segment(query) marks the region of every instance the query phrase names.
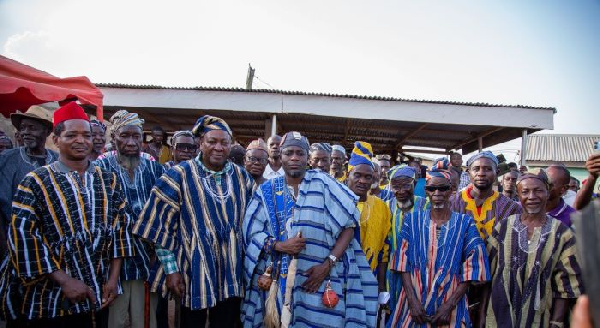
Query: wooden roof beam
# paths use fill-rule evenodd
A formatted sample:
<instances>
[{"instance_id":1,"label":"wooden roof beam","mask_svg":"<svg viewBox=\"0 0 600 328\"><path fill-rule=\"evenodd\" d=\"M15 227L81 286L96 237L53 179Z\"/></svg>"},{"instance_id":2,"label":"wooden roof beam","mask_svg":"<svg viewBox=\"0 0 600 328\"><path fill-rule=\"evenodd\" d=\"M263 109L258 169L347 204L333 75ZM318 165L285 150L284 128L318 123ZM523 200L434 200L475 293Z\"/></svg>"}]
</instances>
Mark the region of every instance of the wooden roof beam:
<instances>
[{"instance_id":1,"label":"wooden roof beam","mask_svg":"<svg viewBox=\"0 0 600 328\"><path fill-rule=\"evenodd\" d=\"M451 149L457 149L462 148L463 145L473 142L478 141L479 138L483 138L489 135L504 129L504 127L496 127L485 131L484 131L480 133L475 136L464 140L452 146Z\"/></svg>"},{"instance_id":2,"label":"wooden roof beam","mask_svg":"<svg viewBox=\"0 0 600 328\"><path fill-rule=\"evenodd\" d=\"M401 137L400 139L396 144L394 148L397 149L401 149L402 146L405 141L409 138L413 136L417 133L422 130L430 124L428 123L423 123L418 127L410 132Z\"/></svg>"}]
</instances>

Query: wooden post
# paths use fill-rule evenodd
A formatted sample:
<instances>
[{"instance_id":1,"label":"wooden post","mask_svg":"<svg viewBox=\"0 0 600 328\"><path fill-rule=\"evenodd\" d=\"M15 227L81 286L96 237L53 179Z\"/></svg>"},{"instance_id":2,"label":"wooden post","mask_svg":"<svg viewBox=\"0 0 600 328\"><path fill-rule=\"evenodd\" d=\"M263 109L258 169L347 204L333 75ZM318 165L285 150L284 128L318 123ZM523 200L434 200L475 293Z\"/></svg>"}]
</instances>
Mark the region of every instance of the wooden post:
<instances>
[{"instance_id":1,"label":"wooden post","mask_svg":"<svg viewBox=\"0 0 600 328\"><path fill-rule=\"evenodd\" d=\"M246 84L246 89L248 90L252 90L252 86L254 75L255 69L252 68L251 64L249 64L247 75Z\"/></svg>"}]
</instances>

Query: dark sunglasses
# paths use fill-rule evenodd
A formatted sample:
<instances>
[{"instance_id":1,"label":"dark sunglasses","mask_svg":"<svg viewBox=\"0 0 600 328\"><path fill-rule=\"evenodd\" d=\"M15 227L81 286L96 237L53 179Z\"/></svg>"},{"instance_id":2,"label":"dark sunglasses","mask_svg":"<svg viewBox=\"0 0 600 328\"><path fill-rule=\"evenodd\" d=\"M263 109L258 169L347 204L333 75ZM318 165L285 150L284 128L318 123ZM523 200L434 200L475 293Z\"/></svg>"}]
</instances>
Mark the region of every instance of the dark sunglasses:
<instances>
[{"instance_id":1,"label":"dark sunglasses","mask_svg":"<svg viewBox=\"0 0 600 328\"><path fill-rule=\"evenodd\" d=\"M443 185L441 186L425 186L425 190L429 192L434 192L437 190L441 191L442 192L450 191L451 187L450 185Z\"/></svg>"},{"instance_id":2,"label":"dark sunglasses","mask_svg":"<svg viewBox=\"0 0 600 328\"><path fill-rule=\"evenodd\" d=\"M198 148L198 146L194 144L186 143L178 143L176 144L175 145L175 149L181 151L196 151Z\"/></svg>"}]
</instances>

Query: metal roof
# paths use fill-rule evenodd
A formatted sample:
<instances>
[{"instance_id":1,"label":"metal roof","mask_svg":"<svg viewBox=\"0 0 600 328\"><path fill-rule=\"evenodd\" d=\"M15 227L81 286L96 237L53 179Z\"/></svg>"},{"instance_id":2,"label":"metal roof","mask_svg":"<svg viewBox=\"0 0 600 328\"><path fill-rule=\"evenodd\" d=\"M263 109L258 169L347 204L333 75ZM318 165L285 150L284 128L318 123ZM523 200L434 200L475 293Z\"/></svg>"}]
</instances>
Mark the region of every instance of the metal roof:
<instances>
[{"instance_id":1,"label":"metal roof","mask_svg":"<svg viewBox=\"0 0 600 328\"><path fill-rule=\"evenodd\" d=\"M416 150L412 146L432 148L440 153L459 148L465 153L478 149L478 138L482 138L484 148L522 136L523 129L531 132L552 128L555 109L550 107L512 106L471 103L412 100L371 96L341 95L275 90L250 90L235 88L222 88L204 87L188 88L97 83L104 95L105 118L109 118L116 110L124 108L136 112L145 119L147 129L154 125L160 125L168 131L190 129L198 117L208 114L220 117L227 121L234 133L234 137L243 144L260 137L264 138L272 116L276 113L277 133L281 134L290 131L299 131L307 136L310 142L324 142L339 143L350 149L355 139L370 142L376 153L410 152Z\"/></svg>"},{"instance_id":2,"label":"metal roof","mask_svg":"<svg viewBox=\"0 0 600 328\"><path fill-rule=\"evenodd\" d=\"M95 83L96 86L102 88L140 89L156 89L179 90L215 91L245 92L248 93L266 93L286 95L303 95L318 96L335 97L357 99L385 101L399 101L455 105L474 106L497 107L531 108L536 109L546 109L556 112L555 107L546 107L519 105L514 105L492 104L480 102L441 101L433 100L425 100L378 96L358 95L308 92L273 89L248 89L233 87L207 87L203 86L191 87L179 87L175 86L171 87L154 85L139 85L115 83Z\"/></svg>"},{"instance_id":3,"label":"metal roof","mask_svg":"<svg viewBox=\"0 0 600 328\"><path fill-rule=\"evenodd\" d=\"M557 162L585 162L593 151L594 142L600 141L600 135L555 134L537 134L528 136L527 141L526 161Z\"/></svg>"}]
</instances>

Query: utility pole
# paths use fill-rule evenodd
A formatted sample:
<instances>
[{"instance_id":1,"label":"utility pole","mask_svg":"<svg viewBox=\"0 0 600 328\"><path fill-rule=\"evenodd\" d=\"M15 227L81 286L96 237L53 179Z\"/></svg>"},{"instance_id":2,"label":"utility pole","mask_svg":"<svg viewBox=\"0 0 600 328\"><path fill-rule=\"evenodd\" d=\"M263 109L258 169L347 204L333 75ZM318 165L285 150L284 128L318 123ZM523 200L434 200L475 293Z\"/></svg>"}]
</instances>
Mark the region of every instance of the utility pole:
<instances>
[{"instance_id":1,"label":"utility pole","mask_svg":"<svg viewBox=\"0 0 600 328\"><path fill-rule=\"evenodd\" d=\"M246 81L246 89L248 90L252 90L252 84L253 82L255 69L253 68L252 67L250 63L249 64Z\"/></svg>"}]
</instances>

